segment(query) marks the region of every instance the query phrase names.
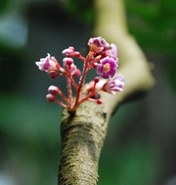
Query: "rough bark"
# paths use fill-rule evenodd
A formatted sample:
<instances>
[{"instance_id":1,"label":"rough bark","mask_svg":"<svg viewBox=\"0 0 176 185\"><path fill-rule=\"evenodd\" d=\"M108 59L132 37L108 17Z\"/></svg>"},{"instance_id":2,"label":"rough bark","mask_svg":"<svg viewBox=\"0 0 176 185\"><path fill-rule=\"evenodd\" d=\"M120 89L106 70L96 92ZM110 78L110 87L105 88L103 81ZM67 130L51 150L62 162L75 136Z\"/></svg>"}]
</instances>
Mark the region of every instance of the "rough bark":
<instances>
[{"instance_id":1,"label":"rough bark","mask_svg":"<svg viewBox=\"0 0 176 185\"><path fill-rule=\"evenodd\" d=\"M59 171L59 177L58 184L63 185L96 185L98 181L98 162L105 137L109 119L112 113L122 102L126 101L129 97L138 93L145 92L151 89L155 82L151 74L151 66L148 64L144 55L134 38L128 33L123 1L124 0L113 0L109 1L105 0L94 0L96 16L95 23L94 35L104 37L109 42L116 43L119 49L120 65L118 72L125 77L125 88L123 92L114 96L106 93L101 94L104 103L103 105L99 105L89 102L84 103L76 110L75 114L71 114L66 110L64 110L61 125L62 148Z\"/></svg>"},{"instance_id":2,"label":"rough bark","mask_svg":"<svg viewBox=\"0 0 176 185\"><path fill-rule=\"evenodd\" d=\"M90 102L81 105L75 113L76 114L71 114L65 110L63 114L63 117L61 125L62 149L61 160L60 164L59 177L59 183L63 185L67 185L71 184L78 185L96 185L98 181L98 163L101 149L105 138L108 119L107 114L102 111L102 106L98 106L94 103Z\"/></svg>"}]
</instances>

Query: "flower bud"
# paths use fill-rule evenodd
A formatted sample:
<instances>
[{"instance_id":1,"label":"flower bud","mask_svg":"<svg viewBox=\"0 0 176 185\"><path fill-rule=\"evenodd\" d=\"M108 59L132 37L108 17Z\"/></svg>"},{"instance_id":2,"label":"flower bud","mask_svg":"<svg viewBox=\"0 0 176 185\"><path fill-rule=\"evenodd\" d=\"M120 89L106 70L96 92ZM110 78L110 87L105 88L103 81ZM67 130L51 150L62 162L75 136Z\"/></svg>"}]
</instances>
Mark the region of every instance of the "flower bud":
<instances>
[{"instance_id":1,"label":"flower bud","mask_svg":"<svg viewBox=\"0 0 176 185\"><path fill-rule=\"evenodd\" d=\"M46 99L50 102L54 102L56 98L55 96L49 93L49 94L46 95Z\"/></svg>"},{"instance_id":2,"label":"flower bud","mask_svg":"<svg viewBox=\"0 0 176 185\"><path fill-rule=\"evenodd\" d=\"M63 60L63 65L64 69L69 69L70 67L73 63L73 59L68 57L65 57Z\"/></svg>"},{"instance_id":3,"label":"flower bud","mask_svg":"<svg viewBox=\"0 0 176 185\"><path fill-rule=\"evenodd\" d=\"M95 83L98 83L99 81L99 77L95 77L94 80Z\"/></svg>"},{"instance_id":4,"label":"flower bud","mask_svg":"<svg viewBox=\"0 0 176 185\"><path fill-rule=\"evenodd\" d=\"M77 50L76 52L74 47L68 47L68 48L62 51L62 54L66 56L67 57L76 57L80 56L80 54Z\"/></svg>"},{"instance_id":5,"label":"flower bud","mask_svg":"<svg viewBox=\"0 0 176 185\"><path fill-rule=\"evenodd\" d=\"M63 67L66 71L70 71L71 75L71 76L76 77L80 76L81 74L81 72L73 62L73 59L68 57L65 57L63 60Z\"/></svg>"},{"instance_id":6,"label":"flower bud","mask_svg":"<svg viewBox=\"0 0 176 185\"><path fill-rule=\"evenodd\" d=\"M104 102L100 99L97 99L96 102L98 104L102 104Z\"/></svg>"},{"instance_id":7,"label":"flower bud","mask_svg":"<svg viewBox=\"0 0 176 185\"><path fill-rule=\"evenodd\" d=\"M53 85L52 85L50 86L49 86L48 90L49 94L51 94L55 96L60 93L58 92L60 91L58 87Z\"/></svg>"}]
</instances>

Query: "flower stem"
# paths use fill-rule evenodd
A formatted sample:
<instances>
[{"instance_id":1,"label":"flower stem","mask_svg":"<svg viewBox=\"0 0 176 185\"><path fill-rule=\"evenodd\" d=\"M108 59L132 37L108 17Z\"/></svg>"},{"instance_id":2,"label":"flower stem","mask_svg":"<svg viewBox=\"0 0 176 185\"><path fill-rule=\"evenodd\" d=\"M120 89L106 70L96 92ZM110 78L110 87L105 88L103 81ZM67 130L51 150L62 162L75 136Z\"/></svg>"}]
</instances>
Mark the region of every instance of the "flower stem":
<instances>
[{"instance_id":1,"label":"flower stem","mask_svg":"<svg viewBox=\"0 0 176 185\"><path fill-rule=\"evenodd\" d=\"M93 90L92 88L91 92L89 92L89 94L80 100L79 103L81 103L87 100L93 96L94 96L96 91L95 87L96 85L96 81L94 84Z\"/></svg>"},{"instance_id":2,"label":"flower stem","mask_svg":"<svg viewBox=\"0 0 176 185\"><path fill-rule=\"evenodd\" d=\"M88 69L89 64L88 66L89 62L87 58L84 63L82 75L81 75L78 88L77 91L77 93L75 103L72 109L73 110L75 110L78 105L79 105L79 101L82 88L85 82L86 77L89 67Z\"/></svg>"},{"instance_id":3,"label":"flower stem","mask_svg":"<svg viewBox=\"0 0 176 185\"><path fill-rule=\"evenodd\" d=\"M70 104L70 102L68 98L64 95L62 91L59 91L58 95L60 95L61 99L62 97L64 101L68 104Z\"/></svg>"},{"instance_id":4,"label":"flower stem","mask_svg":"<svg viewBox=\"0 0 176 185\"><path fill-rule=\"evenodd\" d=\"M78 85L75 80L71 77L70 79L72 84L76 91L78 90Z\"/></svg>"},{"instance_id":5,"label":"flower stem","mask_svg":"<svg viewBox=\"0 0 176 185\"><path fill-rule=\"evenodd\" d=\"M70 72L69 75L67 78L67 84L68 96L69 102L71 107L72 101L72 97L73 97L72 93L71 80L70 81L71 77Z\"/></svg>"},{"instance_id":6,"label":"flower stem","mask_svg":"<svg viewBox=\"0 0 176 185\"><path fill-rule=\"evenodd\" d=\"M57 99L56 98L55 103L56 103L62 107L65 108L67 108L67 105L61 101Z\"/></svg>"}]
</instances>

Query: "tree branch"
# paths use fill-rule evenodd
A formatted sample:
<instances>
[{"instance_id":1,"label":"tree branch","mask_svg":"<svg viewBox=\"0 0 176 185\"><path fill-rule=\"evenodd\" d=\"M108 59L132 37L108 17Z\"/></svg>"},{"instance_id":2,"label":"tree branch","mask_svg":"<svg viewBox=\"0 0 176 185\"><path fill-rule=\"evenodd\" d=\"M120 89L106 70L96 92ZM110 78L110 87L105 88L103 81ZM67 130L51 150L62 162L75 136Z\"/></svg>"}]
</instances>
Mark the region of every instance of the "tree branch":
<instances>
[{"instance_id":1,"label":"tree branch","mask_svg":"<svg viewBox=\"0 0 176 185\"><path fill-rule=\"evenodd\" d=\"M101 94L104 104L100 105L90 102L83 103L76 111L75 114L71 114L66 110L64 110L61 125L62 148L59 171L59 179L58 184L63 185L96 185L98 181L98 162L105 137L109 119L113 111L123 102L132 95L150 90L153 86L155 82L150 71L150 65L148 64L144 55L134 38L128 33L123 1L124 0L111 0L110 2L106 0L94 0L95 10L96 14L95 29L94 31L95 35L104 37L109 42L115 43L119 47L120 66L118 73L123 75L125 78L125 87L123 92L116 95L110 95L106 93Z\"/></svg>"},{"instance_id":2,"label":"tree branch","mask_svg":"<svg viewBox=\"0 0 176 185\"><path fill-rule=\"evenodd\" d=\"M125 79L125 86L124 91L116 96L112 96L108 94L103 94L103 98L106 103L106 108L111 112L121 103L131 96L137 93L146 92L152 88L155 83L153 76L151 75L151 71L152 65L148 63L142 51L133 37L133 36L128 33L127 29L126 12L125 14L124 4L123 0L111 0L111 2L104 0L95 0L95 10L96 14L95 27L94 31L95 35L100 35L108 40L108 42L112 42L117 45L119 49L120 65L118 73L124 75Z\"/></svg>"},{"instance_id":3,"label":"tree branch","mask_svg":"<svg viewBox=\"0 0 176 185\"><path fill-rule=\"evenodd\" d=\"M67 185L71 184L78 185L84 184L85 185L96 185L98 181L98 164L100 153L104 140L106 133L108 119L107 114L102 111L102 106L96 104L92 102L88 102L83 104L79 107L74 115L69 114L66 109L65 111L64 109L62 122L61 127L62 147L62 151L60 164L59 175L59 185Z\"/></svg>"}]
</instances>

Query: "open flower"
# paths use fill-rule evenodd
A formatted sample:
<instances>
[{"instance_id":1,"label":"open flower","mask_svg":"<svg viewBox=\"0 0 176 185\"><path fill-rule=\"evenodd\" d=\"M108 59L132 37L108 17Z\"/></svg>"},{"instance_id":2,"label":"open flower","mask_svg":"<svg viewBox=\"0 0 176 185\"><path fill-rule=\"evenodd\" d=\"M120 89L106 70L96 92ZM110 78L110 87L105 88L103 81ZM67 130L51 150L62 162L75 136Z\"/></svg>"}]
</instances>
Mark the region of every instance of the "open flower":
<instances>
[{"instance_id":1,"label":"open flower","mask_svg":"<svg viewBox=\"0 0 176 185\"><path fill-rule=\"evenodd\" d=\"M115 78L110 79L103 85L102 90L109 93L114 94L116 94L114 93L121 91L119 92L123 91L124 83L124 77L122 75L118 75L114 77Z\"/></svg>"},{"instance_id":2,"label":"open flower","mask_svg":"<svg viewBox=\"0 0 176 185\"><path fill-rule=\"evenodd\" d=\"M52 74L58 72L60 68L60 66L55 58L56 57L51 57L49 53L48 56L44 58L41 58L40 61L35 62L35 63L39 68L39 70L44 71L50 74Z\"/></svg>"},{"instance_id":3,"label":"open flower","mask_svg":"<svg viewBox=\"0 0 176 185\"><path fill-rule=\"evenodd\" d=\"M112 58L113 56L116 60L118 56L117 57L118 53L117 46L115 44L111 43L110 47L111 45L111 51L110 49L112 56Z\"/></svg>"},{"instance_id":4,"label":"open flower","mask_svg":"<svg viewBox=\"0 0 176 185\"><path fill-rule=\"evenodd\" d=\"M117 60L117 64L118 62L118 55L117 46L115 44L111 43L110 46L110 48L101 52L102 59L103 58L107 56L113 57L113 58Z\"/></svg>"},{"instance_id":5,"label":"open flower","mask_svg":"<svg viewBox=\"0 0 176 185\"><path fill-rule=\"evenodd\" d=\"M95 38L90 38L88 42L89 48L90 46L90 51L95 52L100 52L106 49L109 49L110 47L109 43L104 39L101 37L93 37Z\"/></svg>"},{"instance_id":6,"label":"open flower","mask_svg":"<svg viewBox=\"0 0 176 185\"><path fill-rule=\"evenodd\" d=\"M113 77L116 72L117 68L117 61L113 58L108 56L100 60L100 64L99 62L97 66L97 71L98 75L99 75L103 78L107 79Z\"/></svg>"}]
</instances>

